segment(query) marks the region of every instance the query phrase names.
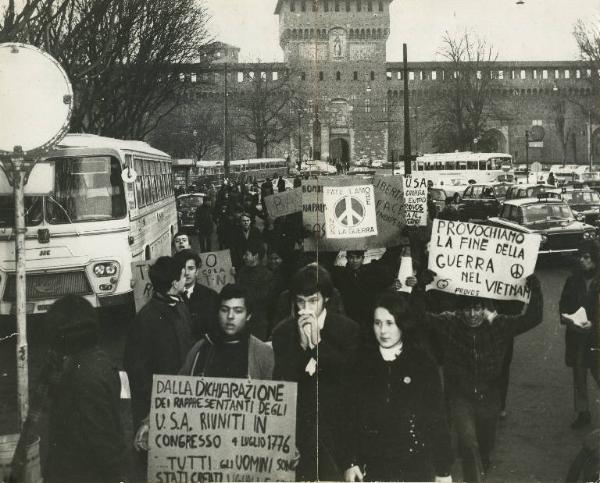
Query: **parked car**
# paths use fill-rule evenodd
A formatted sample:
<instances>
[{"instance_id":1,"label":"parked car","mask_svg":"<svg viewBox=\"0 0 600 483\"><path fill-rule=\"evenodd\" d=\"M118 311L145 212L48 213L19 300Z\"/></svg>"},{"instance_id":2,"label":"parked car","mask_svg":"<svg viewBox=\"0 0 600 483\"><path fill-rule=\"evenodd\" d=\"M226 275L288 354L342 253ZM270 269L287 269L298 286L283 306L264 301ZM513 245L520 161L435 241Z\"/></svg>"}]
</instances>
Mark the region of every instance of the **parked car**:
<instances>
[{"instance_id":1,"label":"parked car","mask_svg":"<svg viewBox=\"0 0 600 483\"><path fill-rule=\"evenodd\" d=\"M178 216L179 229L183 228L186 229L194 226L194 217L197 208L202 205L206 195L202 193L191 193L179 195L176 199L176 204Z\"/></svg>"},{"instance_id":2,"label":"parked car","mask_svg":"<svg viewBox=\"0 0 600 483\"><path fill-rule=\"evenodd\" d=\"M484 220L491 216L497 216L501 205L505 198L507 189L511 185L504 183L486 183L482 184L475 184L470 186L463 191L462 199L458 208L458 213L459 219L463 221L478 220Z\"/></svg>"},{"instance_id":3,"label":"parked car","mask_svg":"<svg viewBox=\"0 0 600 483\"><path fill-rule=\"evenodd\" d=\"M499 216L489 218L488 222L493 225L508 228L525 233L537 233L541 235L540 254L576 252L583 241L597 238L596 228L583 222L577 220L575 215L567 203L562 199L542 195L536 198L527 198L508 200L503 203Z\"/></svg>"},{"instance_id":4,"label":"parked car","mask_svg":"<svg viewBox=\"0 0 600 483\"><path fill-rule=\"evenodd\" d=\"M580 221L585 221L585 223L598 227L600 226L600 194L593 190L588 188L563 188L562 193L562 197L569 205L575 214L579 214L581 218Z\"/></svg>"},{"instance_id":5,"label":"parked car","mask_svg":"<svg viewBox=\"0 0 600 483\"><path fill-rule=\"evenodd\" d=\"M542 184L520 184L518 185L514 185L507 189L505 197L506 200L513 199L534 198L543 193L552 193L548 196L553 196L560 199L561 189L552 185Z\"/></svg>"}]
</instances>

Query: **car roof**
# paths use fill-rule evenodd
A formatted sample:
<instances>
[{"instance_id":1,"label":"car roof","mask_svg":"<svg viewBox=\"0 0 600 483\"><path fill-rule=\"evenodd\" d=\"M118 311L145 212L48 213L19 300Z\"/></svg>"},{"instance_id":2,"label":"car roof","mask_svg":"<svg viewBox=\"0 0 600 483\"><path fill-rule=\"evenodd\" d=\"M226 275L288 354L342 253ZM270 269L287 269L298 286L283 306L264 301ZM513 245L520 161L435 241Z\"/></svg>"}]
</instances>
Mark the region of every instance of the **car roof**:
<instances>
[{"instance_id":1,"label":"car roof","mask_svg":"<svg viewBox=\"0 0 600 483\"><path fill-rule=\"evenodd\" d=\"M203 193L185 193L177 196L177 199L181 199L187 197L206 197L207 195Z\"/></svg>"},{"instance_id":2,"label":"car roof","mask_svg":"<svg viewBox=\"0 0 600 483\"><path fill-rule=\"evenodd\" d=\"M565 201L559 198L544 198L540 199L536 197L537 198L523 198L507 200L503 203L506 204L518 206L528 205L540 203L546 204L550 203L557 204L565 204Z\"/></svg>"}]
</instances>

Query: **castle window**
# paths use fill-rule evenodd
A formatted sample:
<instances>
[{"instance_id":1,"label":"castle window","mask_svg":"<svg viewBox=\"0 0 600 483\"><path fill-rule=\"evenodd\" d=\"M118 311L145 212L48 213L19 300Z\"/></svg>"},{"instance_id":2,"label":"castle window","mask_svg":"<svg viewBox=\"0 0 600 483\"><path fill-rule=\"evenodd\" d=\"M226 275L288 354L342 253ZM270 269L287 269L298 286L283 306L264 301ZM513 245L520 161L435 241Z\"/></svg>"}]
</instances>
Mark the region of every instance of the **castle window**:
<instances>
[{"instance_id":1,"label":"castle window","mask_svg":"<svg viewBox=\"0 0 600 483\"><path fill-rule=\"evenodd\" d=\"M361 12L360 11L362 10L362 4L361 0L357 0L357 11Z\"/></svg>"},{"instance_id":2,"label":"castle window","mask_svg":"<svg viewBox=\"0 0 600 483\"><path fill-rule=\"evenodd\" d=\"M383 12L384 8L383 10L383 1L379 0L378 5L379 8L378 8L380 12Z\"/></svg>"},{"instance_id":3,"label":"castle window","mask_svg":"<svg viewBox=\"0 0 600 483\"><path fill-rule=\"evenodd\" d=\"M335 0L335 11L338 12L340 11L340 0Z\"/></svg>"},{"instance_id":4,"label":"castle window","mask_svg":"<svg viewBox=\"0 0 600 483\"><path fill-rule=\"evenodd\" d=\"M312 0L312 11L314 12L318 11L318 0Z\"/></svg>"},{"instance_id":5,"label":"castle window","mask_svg":"<svg viewBox=\"0 0 600 483\"><path fill-rule=\"evenodd\" d=\"M350 4L350 0L346 0L346 4L345 2L346 8L346 12L350 12L351 11Z\"/></svg>"},{"instance_id":6,"label":"castle window","mask_svg":"<svg viewBox=\"0 0 600 483\"><path fill-rule=\"evenodd\" d=\"M358 71L354 71L353 74L353 80L356 81L358 80Z\"/></svg>"},{"instance_id":7,"label":"castle window","mask_svg":"<svg viewBox=\"0 0 600 483\"><path fill-rule=\"evenodd\" d=\"M293 12L295 11L295 0L291 0L290 5L290 11Z\"/></svg>"},{"instance_id":8,"label":"castle window","mask_svg":"<svg viewBox=\"0 0 600 483\"><path fill-rule=\"evenodd\" d=\"M314 38L314 29L310 29L310 37L311 39Z\"/></svg>"},{"instance_id":9,"label":"castle window","mask_svg":"<svg viewBox=\"0 0 600 483\"><path fill-rule=\"evenodd\" d=\"M368 11L371 12L372 12L373 8L372 0L369 0L368 3Z\"/></svg>"},{"instance_id":10,"label":"castle window","mask_svg":"<svg viewBox=\"0 0 600 483\"><path fill-rule=\"evenodd\" d=\"M336 74L336 80L339 81L341 80L341 75L340 71L337 71Z\"/></svg>"},{"instance_id":11,"label":"castle window","mask_svg":"<svg viewBox=\"0 0 600 483\"><path fill-rule=\"evenodd\" d=\"M365 113L369 113L371 112L370 99L365 99Z\"/></svg>"},{"instance_id":12,"label":"castle window","mask_svg":"<svg viewBox=\"0 0 600 483\"><path fill-rule=\"evenodd\" d=\"M375 80L375 73L376 72L372 71L370 73L370 79L371 81Z\"/></svg>"},{"instance_id":13,"label":"castle window","mask_svg":"<svg viewBox=\"0 0 600 483\"><path fill-rule=\"evenodd\" d=\"M322 37L323 39L327 39L328 37L327 31L324 28L322 31Z\"/></svg>"},{"instance_id":14,"label":"castle window","mask_svg":"<svg viewBox=\"0 0 600 483\"><path fill-rule=\"evenodd\" d=\"M323 71L320 71L319 74L319 81L323 81L324 79L324 75Z\"/></svg>"},{"instance_id":15,"label":"castle window","mask_svg":"<svg viewBox=\"0 0 600 483\"><path fill-rule=\"evenodd\" d=\"M304 0L302 0L301 5L301 11L304 12L306 11L306 1Z\"/></svg>"},{"instance_id":16,"label":"castle window","mask_svg":"<svg viewBox=\"0 0 600 483\"><path fill-rule=\"evenodd\" d=\"M323 1L324 7L324 11L327 12L329 11L329 0L325 0Z\"/></svg>"},{"instance_id":17,"label":"castle window","mask_svg":"<svg viewBox=\"0 0 600 483\"><path fill-rule=\"evenodd\" d=\"M381 29L377 29L377 38L381 39L382 37L382 31Z\"/></svg>"},{"instance_id":18,"label":"castle window","mask_svg":"<svg viewBox=\"0 0 600 483\"><path fill-rule=\"evenodd\" d=\"M354 31L355 30L351 29L349 31L349 38L351 41L354 37Z\"/></svg>"},{"instance_id":19,"label":"castle window","mask_svg":"<svg viewBox=\"0 0 600 483\"><path fill-rule=\"evenodd\" d=\"M305 81L306 79L306 74L305 72L301 72L300 77L302 81Z\"/></svg>"}]
</instances>

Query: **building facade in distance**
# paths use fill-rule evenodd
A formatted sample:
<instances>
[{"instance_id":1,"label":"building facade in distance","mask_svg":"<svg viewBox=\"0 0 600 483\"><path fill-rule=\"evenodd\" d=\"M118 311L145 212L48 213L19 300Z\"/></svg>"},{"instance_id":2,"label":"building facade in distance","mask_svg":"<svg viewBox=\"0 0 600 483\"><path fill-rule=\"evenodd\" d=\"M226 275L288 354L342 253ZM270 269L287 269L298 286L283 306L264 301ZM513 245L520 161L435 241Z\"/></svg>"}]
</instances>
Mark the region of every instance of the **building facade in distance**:
<instances>
[{"instance_id":1,"label":"building facade in distance","mask_svg":"<svg viewBox=\"0 0 600 483\"><path fill-rule=\"evenodd\" d=\"M229 104L229 118L235 118L235 92L248 88L249 79L259 76L270 82L277 82L287 76L300 102L289 107L293 121L288 139L269 148L268 155L297 158L301 149L303 159L334 159L354 163L397 158L403 151L403 119L404 95L402 62L387 62L386 44L390 33L389 7L393 0L277 0L274 13L279 16L279 41L284 54L283 63L237 63L238 48L222 44L224 54L205 71L194 65L182 66L181 80L197 84L186 94L214 109L223 109L226 91ZM584 106L591 104L592 95L589 77L595 74L581 61L547 61L525 62L496 61L480 74L494 77L492 96L497 114L490 116L484 136L489 149L512 154L516 162L525 163L526 132L534 125L541 125L546 133L544 139L529 145L529 162L587 164L591 157L600 163L600 126L594 124ZM448 81L453 73L449 62L408 62L410 128L413 153L434 152L433 135L440 96L448 96ZM231 159L254 157L255 147L237 138L231 128ZM211 159L222 158L222 153L216 152ZM470 148L477 150L478 138Z\"/></svg>"}]
</instances>

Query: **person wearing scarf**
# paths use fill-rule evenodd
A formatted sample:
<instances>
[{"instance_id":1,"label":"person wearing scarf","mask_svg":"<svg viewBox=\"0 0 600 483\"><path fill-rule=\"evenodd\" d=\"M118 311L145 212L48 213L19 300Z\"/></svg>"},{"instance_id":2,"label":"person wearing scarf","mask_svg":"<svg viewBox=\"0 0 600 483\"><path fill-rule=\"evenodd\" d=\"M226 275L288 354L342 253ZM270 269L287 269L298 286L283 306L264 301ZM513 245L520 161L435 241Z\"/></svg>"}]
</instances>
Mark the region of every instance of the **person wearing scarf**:
<instances>
[{"instance_id":1,"label":"person wearing scarf","mask_svg":"<svg viewBox=\"0 0 600 483\"><path fill-rule=\"evenodd\" d=\"M236 284L229 284L224 287L219 295L218 314L218 324L198 342L190 350L180 371L181 375L230 378L248 378L262 380L271 380L274 363L273 351L270 345L261 341L252 335L250 325L252 314L251 303L245 288Z\"/></svg>"},{"instance_id":2,"label":"person wearing scarf","mask_svg":"<svg viewBox=\"0 0 600 483\"><path fill-rule=\"evenodd\" d=\"M404 294L385 293L377 300L374 311L373 330L377 345L366 345L357 364L353 397L354 405L349 408L347 446L345 450L345 481L434 481L451 481L450 471L453 458L440 378L435 361L413 343L409 334L415 322L408 299Z\"/></svg>"}]
</instances>

